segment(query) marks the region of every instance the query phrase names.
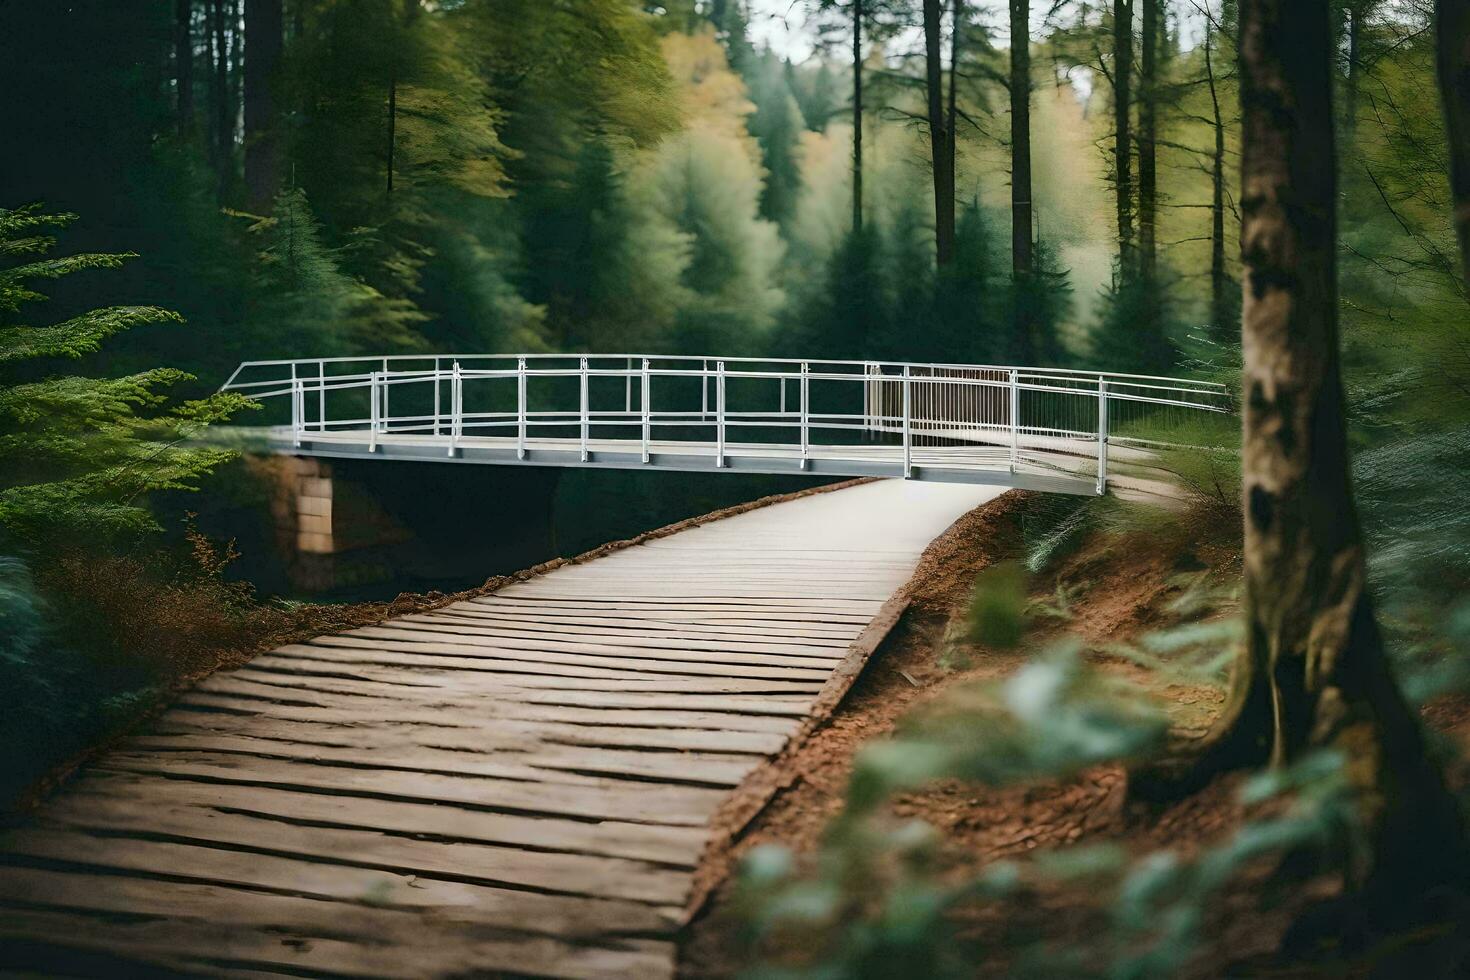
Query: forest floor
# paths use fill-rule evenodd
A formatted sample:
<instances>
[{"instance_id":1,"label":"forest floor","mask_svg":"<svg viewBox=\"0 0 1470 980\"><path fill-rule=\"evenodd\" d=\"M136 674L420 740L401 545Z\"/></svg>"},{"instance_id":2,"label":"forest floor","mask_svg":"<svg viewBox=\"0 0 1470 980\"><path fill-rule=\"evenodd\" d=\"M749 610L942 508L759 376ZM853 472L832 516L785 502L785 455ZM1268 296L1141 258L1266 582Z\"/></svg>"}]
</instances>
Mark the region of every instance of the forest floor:
<instances>
[{"instance_id":1,"label":"forest floor","mask_svg":"<svg viewBox=\"0 0 1470 980\"><path fill-rule=\"evenodd\" d=\"M722 882L689 928L681 948L680 977L729 977L749 966L734 872L741 858L762 844L781 844L809 862L830 823L843 810L855 754L868 743L891 734L902 718L962 685L1005 677L1024 663L1035 649L1065 632L1080 636L1089 648L1135 639L1168 620L1165 608L1189 574L1239 575L1239 552L1175 535L1128 549L1098 532L1033 581L1032 608L1066 608L1014 651L985 650L955 639L979 571L1024 551L1023 526L1041 504L1036 495L1013 491L967 514L929 549L909 585L913 602L829 721L778 763L780 791L732 843L708 855L705 878ZM1197 793L1166 807L1155 807L1129 800L1124 767L1104 764L1071 778L999 788L947 779L890 800L892 817L923 820L941 833L940 876L949 883L970 880L989 863L1047 849L1103 843L1124 848L1133 859L1165 849L1187 858L1226 838L1258 813L1238 800L1242 774L1223 775ZM976 976L1013 975L1038 947L1086 954L1091 942L1109 931L1115 893L1083 877L1069 883L1035 882L1003 902L977 903L956 913L954 924ZM1348 976L1372 973L1371 957L1304 968L1280 961L1284 932L1302 910L1334 894L1339 886L1331 876L1298 882L1286 890L1270 888L1271 867L1250 869L1207 908L1203 942L1184 975ZM1161 700L1177 734L1202 734L1224 703L1223 688L1166 680L1128 660L1094 652L1088 658L1095 667L1145 686ZM1431 724L1470 750L1470 702L1460 699L1437 702L1424 712ZM1450 778L1462 787L1468 776L1462 765Z\"/></svg>"}]
</instances>

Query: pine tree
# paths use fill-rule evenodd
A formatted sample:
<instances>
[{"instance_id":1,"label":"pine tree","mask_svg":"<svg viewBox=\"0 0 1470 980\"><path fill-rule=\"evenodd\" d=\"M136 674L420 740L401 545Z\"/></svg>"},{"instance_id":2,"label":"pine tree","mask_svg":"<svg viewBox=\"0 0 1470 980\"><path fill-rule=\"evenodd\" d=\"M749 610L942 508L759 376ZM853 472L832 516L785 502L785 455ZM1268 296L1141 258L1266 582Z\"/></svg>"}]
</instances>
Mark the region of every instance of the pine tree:
<instances>
[{"instance_id":1,"label":"pine tree","mask_svg":"<svg viewBox=\"0 0 1470 980\"><path fill-rule=\"evenodd\" d=\"M144 505L150 492L192 488L195 479L232 456L228 451L184 445L181 441L244 406L239 395L220 395L167 408L163 390L192 378L173 368L158 368L119 378L44 375L45 362L62 358L76 359L98 351L111 336L144 324L182 322L176 313L150 306L117 306L88 311L50 325L34 325L20 320L22 307L48 298L31 284L89 270L115 269L134 255L93 253L46 258L56 239L47 230L69 225L75 215L44 213L34 205L0 213L0 348L0 453L6 475L0 483L0 528L23 545L56 544L69 540L95 542L156 527Z\"/></svg>"}]
</instances>

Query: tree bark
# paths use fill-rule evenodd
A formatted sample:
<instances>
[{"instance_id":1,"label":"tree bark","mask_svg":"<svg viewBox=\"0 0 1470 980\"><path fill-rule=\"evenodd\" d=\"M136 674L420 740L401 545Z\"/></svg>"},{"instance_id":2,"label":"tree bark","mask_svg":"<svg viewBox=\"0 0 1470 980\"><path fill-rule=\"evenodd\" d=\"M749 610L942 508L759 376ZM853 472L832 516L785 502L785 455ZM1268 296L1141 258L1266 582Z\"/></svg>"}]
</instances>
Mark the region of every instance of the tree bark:
<instances>
[{"instance_id":1,"label":"tree bark","mask_svg":"<svg viewBox=\"0 0 1470 980\"><path fill-rule=\"evenodd\" d=\"M209 27L212 33L211 58L212 75L210 93L213 105L212 148L219 194L223 197L229 182L233 149L233 121L231 111L229 76L229 50L225 31L226 11L224 0L209 0Z\"/></svg>"},{"instance_id":2,"label":"tree bark","mask_svg":"<svg viewBox=\"0 0 1470 980\"><path fill-rule=\"evenodd\" d=\"M1133 55L1132 14L1134 0L1113 0L1113 25L1114 153L1114 173L1120 265L1125 275L1132 271L1134 238L1132 200L1131 121L1131 79Z\"/></svg>"},{"instance_id":3,"label":"tree bark","mask_svg":"<svg viewBox=\"0 0 1470 980\"><path fill-rule=\"evenodd\" d=\"M283 47L284 14L282 0L246 0L245 17L244 114L244 175L250 207L262 212L268 209L279 187L280 170L279 138L273 89Z\"/></svg>"},{"instance_id":4,"label":"tree bark","mask_svg":"<svg viewBox=\"0 0 1470 980\"><path fill-rule=\"evenodd\" d=\"M1220 339L1228 338L1235 330L1231 321L1231 302L1228 294L1229 284L1226 267L1225 222L1225 131L1213 66L1212 44L1214 33L1207 23L1204 44L1204 57L1208 90L1211 102L1214 140L1211 171L1212 188L1211 211L1211 324L1214 336Z\"/></svg>"},{"instance_id":5,"label":"tree bark","mask_svg":"<svg viewBox=\"0 0 1470 980\"><path fill-rule=\"evenodd\" d=\"M1158 52L1159 44L1159 0L1141 0L1142 4L1138 144L1138 219L1140 272L1146 280L1153 281L1156 272L1157 166Z\"/></svg>"},{"instance_id":6,"label":"tree bark","mask_svg":"<svg viewBox=\"0 0 1470 980\"><path fill-rule=\"evenodd\" d=\"M1010 0L1009 13L1011 41L1009 87L1012 156L1011 177L1012 230L1011 241L1013 279L1019 280L1030 273L1033 265L1033 229L1030 113L1031 76L1029 42L1029 0Z\"/></svg>"},{"instance_id":7,"label":"tree bark","mask_svg":"<svg viewBox=\"0 0 1470 980\"><path fill-rule=\"evenodd\" d=\"M927 116L930 136L935 223L936 265L941 268L946 267L953 259L955 234L955 195L954 162L947 116L944 104L941 26L943 9L941 0L923 0L923 26L925 39Z\"/></svg>"},{"instance_id":8,"label":"tree bark","mask_svg":"<svg viewBox=\"0 0 1470 980\"><path fill-rule=\"evenodd\" d=\"M1337 332L1336 187L1332 105L1333 64L1328 0L1241 0L1242 209L1244 401L1243 479L1245 523L1244 563L1247 646L1227 712L1208 744L1234 746L1237 763L1289 764L1316 748L1339 751L1370 847L1351 858L1348 877L1389 916L1396 913L1378 899L1404 904L1430 883L1455 880L1466 870L1459 813L1427 752L1416 718L1399 693L1391 672L1367 587L1364 554L1351 488Z\"/></svg>"},{"instance_id":9,"label":"tree bark","mask_svg":"<svg viewBox=\"0 0 1470 980\"><path fill-rule=\"evenodd\" d=\"M852 41L853 96L852 119L852 231L861 232L863 225L862 168L862 144L863 110L862 94L863 72L861 52L863 9L863 0L853 0L852 15L853 20Z\"/></svg>"},{"instance_id":10,"label":"tree bark","mask_svg":"<svg viewBox=\"0 0 1470 980\"><path fill-rule=\"evenodd\" d=\"M186 133L193 128L194 102L192 18L193 14L192 0L175 0L175 68L177 123L180 133Z\"/></svg>"},{"instance_id":11,"label":"tree bark","mask_svg":"<svg viewBox=\"0 0 1470 980\"><path fill-rule=\"evenodd\" d=\"M951 163L951 171L954 172L954 161L956 157L957 133L957 80L959 73L959 66L962 53L963 27L965 15L964 0L952 0L952 21L950 66L947 102L947 129L950 135L949 147Z\"/></svg>"},{"instance_id":12,"label":"tree bark","mask_svg":"<svg viewBox=\"0 0 1470 980\"><path fill-rule=\"evenodd\" d=\"M1462 278L1466 289L1470 292L1470 0L1436 0L1437 66L1451 160L1451 185L1453 205L1453 223L1459 239L1462 261Z\"/></svg>"}]
</instances>

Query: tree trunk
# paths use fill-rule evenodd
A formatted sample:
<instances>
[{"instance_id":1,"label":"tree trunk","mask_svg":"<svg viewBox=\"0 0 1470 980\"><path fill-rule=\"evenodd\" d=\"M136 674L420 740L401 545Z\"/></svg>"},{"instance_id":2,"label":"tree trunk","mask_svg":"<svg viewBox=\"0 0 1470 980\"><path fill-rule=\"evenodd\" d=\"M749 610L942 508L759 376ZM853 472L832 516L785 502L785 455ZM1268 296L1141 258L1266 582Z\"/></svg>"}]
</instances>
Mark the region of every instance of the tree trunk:
<instances>
[{"instance_id":1,"label":"tree trunk","mask_svg":"<svg viewBox=\"0 0 1470 980\"><path fill-rule=\"evenodd\" d=\"M212 32L212 77L211 81L213 154L219 194L223 198L228 186L233 148L233 121L231 111L229 76L229 51L225 31L226 11L224 0L209 0L209 25Z\"/></svg>"},{"instance_id":2,"label":"tree trunk","mask_svg":"<svg viewBox=\"0 0 1470 980\"><path fill-rule=\"evenodd\" d=\"M1232 747L1237 763L1289 764L1316 748L1340 751L1370 846L1346 868L1350 881L1375 900L1396 898L1400 908L1379 907L1391 916L1430 883L1455 880L1466 869L1459 814L1429 756L1415 717L1395 686L1367 587L1363 549L1350 482L1337 333L1336 200L1329 0L1241 0L1242 207L1244 400L1243 478L1245 522L1244 568L1247 645L1230 704L1207 744Z\"/></svg>"},{"instance_id":3,"label":"tree trunk","mask_svg":"<svg viewBox=\"0 0 1470 980\"><path fill-rule=\"evenodd\" d=\"M175 66L177 122L179 131L185 133L192 129L194 113L192 19L193 13L192 0L176 0L175 11Z\"/></svg>"},{"instance_id":4,"label":"tree trunk","mask_svg":"<svg viewBox=\"0 0 1470 980\"><path fill-rule=\"evenodd\" d=\"M1029 43L1029 0L1010 0L1009 7L1011 45L1009 87L1012 157L1011 180L1012 228L1011 242L1013 278L1019 280L1031 272L1033 263L1032 167L1031 162L1030 113L1031 77Z\"/></svg>"},{"instance_id":5,"label":"tree trunk","mask_svg":"<svg viewBox=\"0 0 1470 980\"><path fill-rule=\"evenodd\" d=\"M1159 13L1160 0L1142 0L1139 128L1138 141L1138 217L1140 271L1145 280L1153 281L1156 271L1157 169L1156 160L1158 85Z\"/></svg>"},{"instance_id":6,"label":"tree trunk","mask_svg":"<svg viewBox=\"0 0 1470 980\"><path fill-rule=\"evenodd\" d=\"M947 130L950 135L949 147L951 163L951 173L955 172L954 161L956 157L957 133L957 81L962 50L963 28L965 13L963 0L952 0L952 21L950 67L946 114L947 120Z\"/></svg>"},{"instance_id":7,"label":"tree trunk","mask_svg":"<svg viewBox=\"0 0 1470 980\"><path fill-rule=\"evenodd\" d=\"M1133 232L1130 103L1131 97L1130 87L1133 56L1132 12L1133 0L1113 0L1113 28L1114 150L1114 172L1120 264L1125 275L1133 269Z\"/></svg>"},{"instance_id":8,"label":"tree trunk","mask_svg":"<svg viewBox=\"0 0 1470 980\"><path fill-rule=\"evenodd\" d=\"M936 264L941 268L946 267L953 258L955 233L955 209L954 160L944 103L941 28L943 7L940 0L923 0L923 26L925 39L927 116L930 135L935 224Z\"/></svg>"},{"instance_id":9,"label":"tree trunk","mask_svg":"<svg viewBox=\"0 0 1470 980\"><path fill-rule=\"evenodd\" d=\"M1450 153L1453 221L1460 242L1463 284L1470 292L1470 0L1436 0L1437 66Z\"/></svg>"},{"instance_id":10,"label":"tree trunk","mask_svg":"<svg viewBox=\"0 0 1470 980\"><path fill-rule=\"evenodd\" d=\"M283 0L246 0L245 20L244 111L244 175L250 207L262 212L267 211L279 187L279 140L273 91L283 46Z\"/></svg>"},{"instance_id":11,"label":"tree trunk","mask_svg":"<svg viewBox=\"0 0 1470 980\"><path fill-rule=\"evenodd\" d=\"M862 137L863 115L862 90L863 74L861 51L863 0L853 0L852 15L853 19L852 42L853 96L852 121L852 228L854 232L861 232L863 225L862 170Z\"/></svg>"},{"instance_id":12,"label":"tree trunk","mask_svg":"<svg viewBox=\"0 0 1470 980\"><path fill-rule=\"evenodd\" d=\"M1225 131L1213 67L1212 44L1213 36L1207 23L1204 51L1207 84L1211 102L1214 139L1211 173L1212 185L1211 216L1211 324L1214 336L1220 339L1228 338L1234 331L1226 266L1225 223L1225 179L1224 170L1225 148Z\"/></svg>"}]
</instances>

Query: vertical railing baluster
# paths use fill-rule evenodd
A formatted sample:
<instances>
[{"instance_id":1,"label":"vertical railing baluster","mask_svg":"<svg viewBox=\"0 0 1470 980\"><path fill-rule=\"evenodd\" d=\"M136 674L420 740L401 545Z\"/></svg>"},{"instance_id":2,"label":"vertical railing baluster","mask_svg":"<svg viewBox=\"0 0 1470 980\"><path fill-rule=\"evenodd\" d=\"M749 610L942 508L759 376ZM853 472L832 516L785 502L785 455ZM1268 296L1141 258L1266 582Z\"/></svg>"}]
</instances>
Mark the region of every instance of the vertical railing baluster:
<instances>
[{"instance_id":1,"label":"vertical railing baluster","mask_svg":"<svg viewBox=\"0 0 1470 980\"><path fill-rule=\"evenodd\" d=\"M462 375L459 361L454 360L452 367L450 394L450 439L448 451L448 456L452 458L457 455L459 438L462 430Z\"/></svg>"},{"instance_id":2,"label":"vertical railing baluster","mask_svg":"<svg viewBox=\"0 0 1470 980\"><path fill-rule=\"evenodd\" d=\"M517 458L521 460L526 459L527 419L527 364L525 358L518 358L517 369Z\"/></svg>"},{"instance_id":3,"label":"vertical railing baluster","mask_svg":"<svg viewBox=\"0 0 1470 980\"><path fill-rule=\"evenodd\" d=\"M902 383L902 434L903 478L909 480L912 476L912 443L911 420L911 391L910 368L906 363L903 368Z\"/></svg>"},{"instance_id":4,"label":"vertical railing baluster","mask_svg":"<svg viewBox=\"0 0 1470 980\"><path fill-rule=\"evenodd\" d=\"M377 437L380 417L379 406L379 373L373 370L370 374L370 410L369 451L376 452L377 446Z\"/></svg>"},{"instance_id":5,"label":"vertical railing baluster","mask_svg":"<svg viewBox=\"0 0 1470 980\"><path fill-rule=\"evenodd\" d=\"M649 463L650 457L651 420L650 388L651 384L649 359L645 358L642 362L641 375L641 441L642 447L641 458L643 463Z\"/></svg>"},{"instance_id":6,"label":"vertical railing baluster","mask_svg":"<svg viewBox=\"0 0 1470 980\"><path fill-rule=\"evenodd\" d=\"M801 373L799 394L800 404L800 440L801 454L800 467L803 471L809 467L809 417L810 413L809 404L809 362L802 362L800 368Z\"/></svg>"},{"instance_id":7,"label":"vertical railing baluster","mask_svg":"<svg viewBox=\"0 0 1470 980\"><path fill-rule=\"evenodd\" d=\"M324 360L318 360L318 380L319 384L318 393L319 413L318 432L326 432L326 410L325 364Z\"/></svg>"},{"instance_id":8,"label":"vertical railing baluster","mask_svg":"<svg viewBox=\"0 0 1470 980\"><path fill-rule=\"evenodd\" d=\"M1098 466L1096 491L1100 496L1106 492L1107 480L1108 418L1108 408L1107 383L1105 377L1098 376L1098 400L1099 404L1098 417Z\"/></svg>"},{"instance_id":9,"label":"vertical railing baluster","mask_svg":"<svg viewBox=\"0 0 1470 980\"><path fill-rule=\"evenodd\" d=\"M304 415L304 391L303 382L298 378L293 378L292 397L293 433L294 446L298 448L302 445L302 435L305 424Z\"/></svg>"},{"instance_id":10,"label":"vertical railing baluster","mask_svg":"<svg viewBox=\"0 0 1470 980\"><path fill-rule=\"evenodd\" d=\"M716 455L715 464L717 468L725 468L726 404L725 364L722 360L717 362L716 387Z\"/></svg>"},{"instance_id":11,"label":"vertical railing baluster","mask_svg":"<svg viewBox=\"0 0 1470 980\"><path fill-rule=\"evenodd\" d=\"M440 359L436 356L433 361L434 382L433 387L434 409L434 434L436 438L441 435L442 414L441 403L441 372Z\"/></svg>"},{"instance_id":12,"label":"vertical railing baluster","mask_svg":"<svg viewBox=\"0 0 1470 980\"><path fill-rule=\"evenodd\" d=\"M389 380L391 376L388 357L384 357L382 370L383 382L381 394L382 398L382 405L380 415L381 424L385 433L389 430L389 403Z\"/></svg>"},{"instance_id":13,"label":"vertical railing baluster","mask_svg":"<svg viewBox=\"0 0 1470 980\"><path fill-rule=\"evenodd\" d=\"M587 358L583 356L580 360L580 421L581 461L585 463L589 461L589 440L590 418L589 391L589 367Z\"/></svg>"},{"instance_id":14,"label":"vertical railing baluster","mask_svg":"<svg viewBox=\"0 0 1470 980\"><path fill-rule=\"evenodd\" d=\"M707 359L701 361L701 422L707 422L709 418L708 397L709 367Z\"/></svg>"},{"instance_id":15,"label":"vertical railing baluster","mask_svg":"<svg viewBox=\"0 0 1470 980\"><path fill-rule=\"evenodd\" d=\"M1017 369L1011 369L1009 373L1009 387L1011 442L1010 451L1010 470L1013 474L1016 471L1019 459L1019 448L1020 394Z\"/></svg>"}]
</instances>

